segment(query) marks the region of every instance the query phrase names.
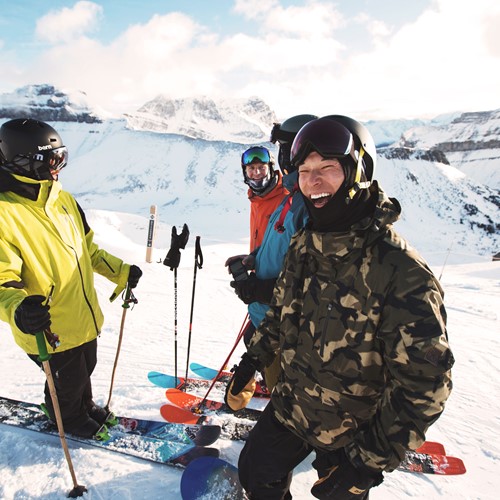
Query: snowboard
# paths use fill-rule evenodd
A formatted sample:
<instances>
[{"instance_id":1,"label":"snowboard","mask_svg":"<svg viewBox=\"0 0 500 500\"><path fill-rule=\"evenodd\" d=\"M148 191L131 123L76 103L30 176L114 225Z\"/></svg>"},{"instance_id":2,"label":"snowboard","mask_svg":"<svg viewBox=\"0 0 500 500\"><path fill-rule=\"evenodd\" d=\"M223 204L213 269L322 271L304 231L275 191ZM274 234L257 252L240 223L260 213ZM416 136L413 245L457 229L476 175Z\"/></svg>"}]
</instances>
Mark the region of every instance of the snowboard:
<instances>
[{"instance_id":1,"label":"snowboard","mask_svg":"<svg viewBox=\"0 0 500 500\"><path fill-rule=\"evenodd\" d=\"M240 484L238 476L238 469L231 464L218 458L210 457L201 457L192 461L183 472L180 485L182 500L230 500L246 498L243 489Z\"/></svg>"},{"instance_id":2,"label":"snowboard","mask_svg":"<svg viewBox=\"0 0 500 500\"><path fill-rule=\"evenodd\" d=\"M109 429L110 439L102 442L92 438L84 438L65 433L66 439L76 442L101 448L162 464L185 466L193 459L202 456L218 456L218 449L204 447L213 443L219 437L221 430L220 426L186 426L125 417L117 417L119 423ZM59 437L56 425L48 419L37 404L0 397L0 423Z\"/></svg>"}]
</instances>

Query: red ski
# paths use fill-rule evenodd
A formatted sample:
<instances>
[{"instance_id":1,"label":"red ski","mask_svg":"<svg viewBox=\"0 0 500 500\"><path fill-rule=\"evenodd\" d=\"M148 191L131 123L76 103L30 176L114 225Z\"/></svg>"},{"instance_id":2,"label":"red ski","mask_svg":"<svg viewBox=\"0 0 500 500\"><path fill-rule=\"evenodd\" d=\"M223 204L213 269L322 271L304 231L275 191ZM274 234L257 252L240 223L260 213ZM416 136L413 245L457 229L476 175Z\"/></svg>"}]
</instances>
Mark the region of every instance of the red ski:
<instances>
[{"instance_id":1,"label":"red ski","mask_svg":"<svg viewBox=\"0 0 500 500\"><path fill-rule=\"evenodd\" d=\"M440 443L438 442L429 441L425 441L422 446L415 450L416 452L421 453L431 454L446 455L445 447Z\"/></svg>"},{"instance_id":2,"label":"red ski","mask_svg":"<svg viewBox=\"0 0 500 500\"><path fill-rule=\"evenodd\" d=\"M432 454L420 453L417 451L407 451L405 459L398 467L397 469L405 472L429 474L444 475L460 475L466 473L466 469L462 460L458 458L450 456L438 454Z\"/></svg>"},{"instance_id":3,"label":"red ski","mask_svg":"<svg viewBox=\"0 0 500 500\"><path fill-rule=\"evenodd\" d=\"M177 389L167 389L166 394L167 400L174 405L180 408L195 412L200 415L208 412L212 412L218 415L225 414L230 414L240 418L244 418L252 420L257 420L261 414L261 410L253 408L244 408L236 412L229 409L225 403L208 399L205 399ZM263 400L263 403L266 404L267 400Z\"/></svg>"}]
</instances>

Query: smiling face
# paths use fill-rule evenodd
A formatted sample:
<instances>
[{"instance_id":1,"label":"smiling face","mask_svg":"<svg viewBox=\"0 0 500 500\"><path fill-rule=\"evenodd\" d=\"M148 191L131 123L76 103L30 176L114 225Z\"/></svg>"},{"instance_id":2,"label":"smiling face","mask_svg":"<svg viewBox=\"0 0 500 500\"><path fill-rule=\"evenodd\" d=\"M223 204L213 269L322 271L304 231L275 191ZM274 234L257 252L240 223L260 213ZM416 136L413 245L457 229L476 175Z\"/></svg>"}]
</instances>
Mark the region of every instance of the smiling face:
<instances>
[{"instance_id":1,"label":"smiling face","mask_svg":"<svg viewBox=\"0 0 500 500\"><path fill-rule=\"evenodd\" d=\"M323 208L339 189L345 180L345 175L341 164L336 158L324 159L317 151L312 151L298 169L298 176L299 186L302 193L316 208Z\"/></svg>"},{"instance_id":2,"label":"smiling face","mask_svg":"<svg viewBox=\"0 0 500 500\"><path fill-rule=\"evenodd\" d=\"M251 180L261 180L268 176L269 172L269 164L255 161L247 166L246 164L245 170L246 176Z\"/></svg>"}]
</instances>

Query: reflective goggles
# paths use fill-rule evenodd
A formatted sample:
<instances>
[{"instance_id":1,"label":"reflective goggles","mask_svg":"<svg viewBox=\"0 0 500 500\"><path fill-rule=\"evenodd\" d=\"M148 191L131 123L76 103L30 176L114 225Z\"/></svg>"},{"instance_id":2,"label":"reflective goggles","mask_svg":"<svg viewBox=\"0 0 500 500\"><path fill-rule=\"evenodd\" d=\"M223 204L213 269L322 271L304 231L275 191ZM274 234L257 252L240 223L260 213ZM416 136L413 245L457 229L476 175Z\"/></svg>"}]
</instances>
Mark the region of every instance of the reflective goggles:
<instances>
[{"instance_id":1,"label":"reflective goggles","mask_svg":"<svg viewBox=\"0 0 500 500\"><path fill-rule=\"evenodd\" d=\"M257 147L253 147L249 149L244 152L241 158L241 162L243 166L250 165L252 162L257 161L263 163L270 163L271 160L269 151L263 147L259 146Z\"/></svg>"},{"instance_id":2,"label":"reflective goggles","mask_svg":"<svg viewBox=\"0 0 500 500\"><path fill-rule=\"evenodd\" d=\"M68 152L67 147L63 146L58 148L41 151L36 153L22 154L16 155L8 164L12 166L14 172L23 175L29 175L36 174L34 178L39 178L39 169L45 169L55 171L59 171L67 165L68 157Z\"/></svg>"},{"instance_id":3,"label":"reflective goggles","mask_svg":"<svg viewBox=\"0 0 500 500\"><path fill-rule=\"evenodd\" d=\"M43 152L43 161L51 170L58 171L65 167L67 165L68 157L68 150L66 146L63 146L52 150L48 150Z\"/></svg>"},{"instance_id":4,"label":"reflective goggles","mask_svg":"<svg viewBox=\"0 0 500 500\"><path fill-rule=\"evenodd\" d=\"M311 151L317 151L323 158L341 158L351 156L356 164L358 159L355 153L353 136L348 129L339 123L327 118L321 118L309 122L300 129L293 142L291 149L290 157L292 165L297 169L305 160Z\"/></svg>"}]
</instances>

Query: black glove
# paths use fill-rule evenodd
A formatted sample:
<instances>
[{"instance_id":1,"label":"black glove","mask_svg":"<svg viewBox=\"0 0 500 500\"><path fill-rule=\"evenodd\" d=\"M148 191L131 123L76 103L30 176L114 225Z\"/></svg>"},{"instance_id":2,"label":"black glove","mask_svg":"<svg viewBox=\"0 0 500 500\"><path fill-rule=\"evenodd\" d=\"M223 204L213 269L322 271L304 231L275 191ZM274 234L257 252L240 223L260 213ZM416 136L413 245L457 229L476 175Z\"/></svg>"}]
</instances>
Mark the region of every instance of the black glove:
<instances>
[{"instance_id":1,"label":"black glove","mask_svg":"<svg viewBox=\"0 0 500 500\"><path fill-rule=\"evenodd\" d=\"M163 262L164 265L169 266L171 271L179 267L180 259L180 249L184 249L187 243L189 236L189 230L187 224L184 224L182 231L180 235L177 234L177 230L175 226L172 227L171 240L171 245L169 250Z\"/></svg>"},{"instance_id":2,"label":"black glove","mask_svg":"<svg viewBox=\"0 0 500 500\"><path fill-rule=\"evenodd\" d=\"M139 267L135 265L131 265L130 267L128 279L128 286L132 289L136 287L143 273Z\"/></svg>"},{"instance_id":3,"label":"black glove","mask_svg":"<svg viewBox=\"0 0 500 500\"><path fill-rule=\"evenodd\" d=\"M373 471L364 465L359 458L355 466L349 460L343 448L339 450L331 452L317 452L317 458L312 462L313 467L317 469L320 479L316 481L311 490L313 496L320 499L351 500L359 500L364 499L367 492L371 487L379 485L383 481L383 477L382 473Z\"/></svg>"},{"instance_id":4,"label":"black glove","mask_svg":"<svg viewBox=\"0 0 500 500\"><path fill-rule=\"evenodd\" d=\"M47 299L43 296L39 295L33 295L25 298L16 309L14 315L15 322L18 328L24 333L33 335L48 328L51 324L50 314L49 312L50 306L41 304Z\"/></svg>"},{"instance_id":5,"label":"black glove","mask_svg":"<svg viewBox=\"0 0 500 500\"><path fill-rule=\"evenodd\" d=\"M244 408L248 403L253 395L255 388L255 372L262 368L259 362L245 353L243 355L239 365L235 365L232 370L233 375L228 385L227 385L224 399L225 403L234 411Z\"/></svg>"},{"instance_id":6,"label":"black glove","mask_svg":"<svg viewBox=\"0 0 500 500\"><path fill-rule=\"evenodd\" d=\"M270 304L274 291L274 287L276 280L274 279L261 280L256 277L255 273L250 273L248 279L239 281L231 281L230 286L234 288L237 296L247 305L255 302L259 302L265 304Z\"/></svg>"}]
</instances>

